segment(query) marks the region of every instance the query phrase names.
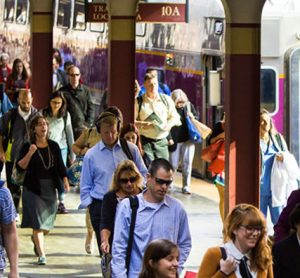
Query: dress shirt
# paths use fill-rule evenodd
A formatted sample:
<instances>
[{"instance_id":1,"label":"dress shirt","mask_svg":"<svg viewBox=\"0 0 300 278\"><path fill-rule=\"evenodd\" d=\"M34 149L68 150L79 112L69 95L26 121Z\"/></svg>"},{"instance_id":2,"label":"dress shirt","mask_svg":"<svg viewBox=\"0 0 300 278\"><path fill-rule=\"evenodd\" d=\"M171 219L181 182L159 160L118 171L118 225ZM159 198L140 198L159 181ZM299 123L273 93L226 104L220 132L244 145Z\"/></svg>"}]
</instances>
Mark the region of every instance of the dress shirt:
<instances>
[{"instance_id":1,"label":"dress shirt","mask_svg":"<svg viewBox=\"0 0 300 278\"><path fill-rule=\"evenodd\" d=\"M135 109L137 117L136 120L143 121L149 121L154 123L153 127L145 129L139 129L140 134L148 138L155 139L162 139L167 137L170 131L173 126L180 126L181 124L180 117L176 110L175 105L173 101L169 96L165 95L161 96L158 93L154 99L149 99L145 93L142 97L143 101L142 102L140 112L139 109L139 105L137 99L135 101ZM152 121L148 119L154 112L161 122L156 121ZM166 127L166 130L163 128ZM164 102L162 98L164 98Z\"/></svg>"},{"instance_id":2,"label":"dress shirt","mask_svg":"<svg viewBox=\"0 0 300 278\"><path fill-rule=\"evenodd\" d=\"M138 194L139 206L135 226L133 243L129 269L129 273L128 277L133 278L137 278L141 270L143 257L146 247L152 240L161 238L170 240L177 244L180 250L179 271L181 271L191 249L191 239L187 215L181 203L174 198L167 195L161 203L150 203L144 200L144 193ZM128 199L124 199L118 206L116 215L114 236L112 250L112 278L127 278L127 274L125 264L132 210L131 212L130 204Z\"/></svg>"},{"instance_id":3,"label":"dress shirt","mask_svg":"<svg viewBox=\"0 0 300 278\"><path fill-rule=\"evenodd\" d=\"M3 235L2 234L1 230L1 226L4 224L9 224L15 221L16 216L17 216L14 204L11 195L9 191L6 187L3 187L3 181L0 181L0 231L0 235ZM6 264L5 259L4 242L3 241L2 236L0 236L0 270L5 268Z\"/></svg>"},{"instance_id":4,"label":"dress shirt","mask_svg":"<svg viewBox=\"0 0 300 278\"><path fill-rule=\"evenodd\" d=\"M250 254L242 254L237 248L232 241L230 241L224 244L224 248L226 249L227 256L230 256L234 258L238 263L241 261L244 256L248 258L247 262L248 268L253 278L256 278L258 273L250 269ZM235 274L237 278L242 278L241 273L240 275L239 267L237 267L235 271Z\"/></svg>"},{"instance_id":5,"label":"dress shirt","mask_svg":"<svg viewBox=\"0 0 300 278\"><path fill-rule=\"evenodd\" d=\"M95 199L102 200L105 193L107 193L112 181L113 174L120 162L129 159L123 151L119 139L117 142L111 149L107 147L102 140L86 152L83 160L80 184L80 195L81 203L79 208L87 208L91 203L93 198ZM129 148L133 156L135 164L144 178L146 178L147 171L137 146L129 142L128 143Z\"/></svg>"}]
</instances>

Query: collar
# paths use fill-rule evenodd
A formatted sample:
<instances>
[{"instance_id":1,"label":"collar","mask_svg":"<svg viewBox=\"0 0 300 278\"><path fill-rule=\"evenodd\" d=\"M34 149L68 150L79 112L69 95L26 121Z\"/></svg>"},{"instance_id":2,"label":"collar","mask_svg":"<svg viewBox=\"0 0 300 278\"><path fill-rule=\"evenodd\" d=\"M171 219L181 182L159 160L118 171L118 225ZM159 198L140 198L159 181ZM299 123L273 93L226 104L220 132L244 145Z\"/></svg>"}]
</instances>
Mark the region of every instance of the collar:
<instances>
[{"instance_id":1,"label":"collar","mask_svg":"<svg viewBox=\"0 0 300 278\"><path fill-rule=\"evenodd\" d=\"M139 195L143 204L144 209L146 207L147 207L146 203L151 203L147 201L146 201L144 197L144 193L148 190L146 187L146 189L142 191ZM167 195L166 195L163 200L163 201L159 203L155 203L159 205L159 207L163 206L164 205L168 207L170 206L169 204Z\"/></svg>"},{"instance_id":2,"label":"collar","mask_svg":"<svg viewBox=\"0 0 300 278\"><path fill-rule=\"evenodd\" d=\"M100 143L99 141L99 145L100 151L101 151L105 149L111 150L114 149L117 145L117 147L121 148L120 140L118 139L116 143L112 148L112 149L108 148L101 139Z\"/></svg>"},{"instance_id":3,"label":"collar","mask_svg":"<svg viewBox=\"0 0 300 278\"><path fill-rule=\"evenodd\" d=\"M242 254L238 248L237 248L233 242L234 241L229 241L224 244L224 246L225 248L228 253L229 254L237 260L239 261L245 256L249 259L250 259L250 255L249 253L245 254Z\"/></svg>"},{"instance_id":4,"label":"collar","mask_svg":"<svg viewBox=\"0 0 300 278\"><path fill-rule=\"evenodd\" d=\"M27 120L31 114L32 110L32 109L31 107L29 112L25 112L21 110L20 106L18 106L18 112L21 117L25 120Z\"/></svg>"}]
</instances>

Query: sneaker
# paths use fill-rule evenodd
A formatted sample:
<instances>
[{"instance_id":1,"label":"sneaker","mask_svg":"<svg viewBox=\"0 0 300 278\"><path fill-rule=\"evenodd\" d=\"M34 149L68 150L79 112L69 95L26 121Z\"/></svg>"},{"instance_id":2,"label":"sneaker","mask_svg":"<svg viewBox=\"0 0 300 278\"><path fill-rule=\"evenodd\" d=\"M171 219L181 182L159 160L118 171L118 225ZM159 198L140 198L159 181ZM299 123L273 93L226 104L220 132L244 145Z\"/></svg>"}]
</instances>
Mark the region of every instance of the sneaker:
<instances>
[{"instance_id":1,"label":"sneaker","mask_svg":"<svg viewBox=\"0 0 300 278\"><path fill-rule=\"evenodd\" d=\"M188 186L187 188L186 186L182 188L182 193L185 194L191 194L190 189L189 191Z\"/></svg>"},{"instance_id":2,"label":"sneaker","mask_svg":"<svg viewBox=\"0 0 300 278\"><path fill-rule=\"evenodd\" d=\"M40 256L38 259L38 260L37 264L40 265L46 265L47 261L46 262L46 257L44 256Z\"/></svg>"},{"instance_id":3,"label":"sneaker","mask_svg":"<svg viewBox=\"0 0 300 278\"><path fill-rule=\"evenodd\" d=\"M68 213L67 209L66 209L64 204L60 202L58 205L58 208L57 213L62 214L67 214Z\"/></svg>"},{"instance_id":4,"label":"sneaker","mask_svg":"<svg viewBox=\"0 0 300 278\"><path fill-rule=\"evenodd\" d=\"M20 221L20 216L18 212L15 219L15 220L18 224Z\"/></svg>"}]
</instances>

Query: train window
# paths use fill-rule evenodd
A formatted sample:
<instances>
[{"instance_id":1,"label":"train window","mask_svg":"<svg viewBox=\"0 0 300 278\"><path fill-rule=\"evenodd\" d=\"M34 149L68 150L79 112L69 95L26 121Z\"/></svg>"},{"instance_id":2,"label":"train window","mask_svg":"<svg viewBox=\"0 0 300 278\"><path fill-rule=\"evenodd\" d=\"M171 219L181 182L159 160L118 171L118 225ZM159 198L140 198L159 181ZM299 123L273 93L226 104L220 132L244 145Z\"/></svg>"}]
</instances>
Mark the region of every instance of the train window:
<instances>
[{"instance_id":1,"label":"train window","mask_svg":"<svg viewBox=\"0 0 300 278\"><path fill-rule=\"evenodd\" d=\"M278 87L277 82L278 78L277 73L274 68L261 68L261 107L267 109L271 114L276 112L278 107Z\"/></svg>"},{"instance_id":2,"label":"train window","mask_svg":"<svg viewBox=\"0 0 300 278\"><path fill-rule=\"evenodd\" d=\"M58 6L57 19L57 27L64 28L70 28L70 24L71 6L71 0L59 0Z\"/></svg>"},{"instance_id":3,"label":"train window","mask_svg":"<svg viewBox=\"0 0 300 278\"><path fill-rule=\"evenodd\" d=\"M25 24L27 22L28 12L28 0L17 0L16 17L16 22L19 24Z\"/></svg>"},{"instance_id":4,"label":"train window","mask_svg":"<svg viewBox=\"0 0 300 278\"><path fill-rule=\"evenodd\" d=\"M91 22L90 25L90 30L93 32L97 32L104 33L105 29L105 23L103 23Z\"/></svg>"},{"instance_id":5,"label":"train window","mask_svg":"<svg viewBox=\"0 0 300 278\"><path fill-rule=\"evenodd\" d=\"M214 34L217 35L222 35L223 31L223 22L219 20L216 20L214 24Z\"/></svg>"},{"instance_id":6,"label":"train window","mask_svg":"<svg viewBox=\"0 0 300 278\"><path fill-rule=\"evenodd\" d=\"M136 23L136 36L143 37L145 36L146 32L146 23Z\"/></svg>"},{"instance_id":7,"label":"train window","mask_svg":"<svg viewBox=\"0 0 300 278\"><path fill-rule=\"evenodd\" d=\"M86 29L85 16L85 4L83 0L76 0L75 2L74 11L73 24L73 28L77 30L84 30Z\"/></svg>"},{"instance_id":8,"label":"train window","mask_svg":"<svg viewBox=\"0 0 300 278\"><path fill-rule=\"evenodd\" d=\"M4 21L13 22L15 7L15 1L13 0L5 0L4 7L4 15L3 19Z\"/></svg>"}]
</instances>

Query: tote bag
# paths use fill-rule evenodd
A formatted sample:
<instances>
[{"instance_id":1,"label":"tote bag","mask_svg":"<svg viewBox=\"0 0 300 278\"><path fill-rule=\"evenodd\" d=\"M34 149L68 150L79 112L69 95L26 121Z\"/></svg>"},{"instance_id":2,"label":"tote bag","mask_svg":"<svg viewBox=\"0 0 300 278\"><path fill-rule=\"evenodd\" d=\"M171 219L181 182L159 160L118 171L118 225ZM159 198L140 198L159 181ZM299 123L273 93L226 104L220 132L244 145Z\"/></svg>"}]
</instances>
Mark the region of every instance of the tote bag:
<instances>
[{"instance_id":1,"label":"tote bag","mask_svg":"<svg viewBox=\"0 0 300 278\"><path fill-rule=\"evenodd\" d=\"M218 154L220 149L222 146L224 142L224 140L218 140L218 141L208 146L202 150L201 155L202 160L203 160L210 163L211 162L216 158Z\"/></svg>"},{"instance_id":2,"label":"tote bag","mask_svg":"<svg viewBox=\"0 0 300 278\"><path fill-rule=\"evenodd\" d=\"M189 135L189 139L193 142L196 143L200 143L202 141L201 136L201 135L193 123L189 116L186 116L186 122L188 130Z\"/></svg>"},{"instance_id":3,"label":"tote bag","mask_svg":"<svg viewBox=\"0 0 300 278\"><path fill-rule=\"evenodd\" d=\"M225 165L225 141L222 140L222 143L220 147L216 157L210 164L207 169L208 171L212 172L213 175L215 175L219 174L224 171Z\"/></svg>"}]
</instances>

